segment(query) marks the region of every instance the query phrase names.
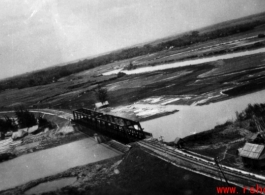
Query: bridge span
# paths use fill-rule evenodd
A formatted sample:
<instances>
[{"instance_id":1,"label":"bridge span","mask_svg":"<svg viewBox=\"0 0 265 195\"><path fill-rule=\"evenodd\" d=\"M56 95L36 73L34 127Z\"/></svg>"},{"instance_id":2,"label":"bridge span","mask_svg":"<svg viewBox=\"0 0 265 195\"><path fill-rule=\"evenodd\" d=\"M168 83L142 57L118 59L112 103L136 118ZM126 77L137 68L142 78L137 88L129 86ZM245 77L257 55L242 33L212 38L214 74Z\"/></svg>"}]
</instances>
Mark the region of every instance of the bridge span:
<instances>
[{"instance_id":1,"label":"bridge span","mask_svg":"<svg viewBox=\"0 0 265 195\"><path fill-rule=\"evenodd\" d=\"M128 119L99 112L84 108L82 108L73 111L73 121L77 123L81 124L95 131L112 139L114 139L126 144L128 143L137 141L152 137L152 134L144 131L139 122Z\"/></svg>"}]
</instances>

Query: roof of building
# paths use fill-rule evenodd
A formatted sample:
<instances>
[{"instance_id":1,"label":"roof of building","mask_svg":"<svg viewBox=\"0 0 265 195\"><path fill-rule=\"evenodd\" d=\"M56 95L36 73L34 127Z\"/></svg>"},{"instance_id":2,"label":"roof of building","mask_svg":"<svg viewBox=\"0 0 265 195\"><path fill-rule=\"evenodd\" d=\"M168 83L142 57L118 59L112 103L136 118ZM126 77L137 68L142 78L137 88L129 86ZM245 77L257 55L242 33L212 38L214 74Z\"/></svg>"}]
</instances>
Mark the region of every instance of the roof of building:
<instances>
[{"instance_id":1,"label":"roof of building","mask_svg":"<svg viewBox=\"0 0 265 195\"><path fill-rule=\"evenodd\" d=\"M109 102L107 101L103 102L104 103L100 102L95 103L96 108L99 108L104 106L108 106L109 104Z\"/></svg>"},{"instance_id":2,"label":"roof of building","mask_svg":"<svg viewBox=\"0 0 265 195\"><path fill-rule=\"evenodd\" d=\"M245 143L244 147L239 150L239 154L240 156L249 158L254 159L258 159L260 158L262 153L264 150L264 145L261 145L249 143Z\"/></svg>"},{"instance_id":3,"label":"roof of building","mask_svg":"<svg viewBox=\"0 0 265 195\"><path fill-rule=\"evenodd\" d=\"M257 132L259 133L249 134L251 135L247 136L247 140L251 141L255 141L258 137L262 137L260 138L265 137L265 132Z\"/></svg>"},{"instance_id":4,"label":"roof of building","mask_svg":"<svg viewBox=\"0 0 265 195\"><path fill-rule=\"evenodd\" d=\"M254 141L258 136L258 134L256 133L254 134L253 134L250 136L248 138L249 141Z\"/></svg>"},{"instance_id":5,"label":"roof of building","mask_svg":"<svg viewBox=\"0 0 265 195\"><path fill-rule=\"evenodd\" d=\"M181 140L182 139L178 137L174 140L174 144L178 144Z\"/></svg>"}]
</instances>

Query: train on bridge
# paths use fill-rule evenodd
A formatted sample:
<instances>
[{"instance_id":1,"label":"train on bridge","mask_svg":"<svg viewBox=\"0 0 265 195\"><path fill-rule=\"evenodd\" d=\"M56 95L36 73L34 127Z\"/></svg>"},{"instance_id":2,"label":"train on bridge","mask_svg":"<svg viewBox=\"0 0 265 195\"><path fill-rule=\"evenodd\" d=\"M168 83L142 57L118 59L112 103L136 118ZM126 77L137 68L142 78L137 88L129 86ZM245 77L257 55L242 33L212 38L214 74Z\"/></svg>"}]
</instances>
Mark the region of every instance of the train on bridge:
<instances>
[{"instance_id":1,"label":"train on bridge","mask_svg":"<svg viewBox=\"0 0 265 195\"><path fill-rule=\"evenodd\" d=\"M84 108L82 108L73 111L73 121L80 124L84 125L99 133L112 139L118 140L119 141L123 143L128 143L137 141L152 137L152 134L144 131L139 122L124 118L107 114Z\"/></svg>"}]
</instances>

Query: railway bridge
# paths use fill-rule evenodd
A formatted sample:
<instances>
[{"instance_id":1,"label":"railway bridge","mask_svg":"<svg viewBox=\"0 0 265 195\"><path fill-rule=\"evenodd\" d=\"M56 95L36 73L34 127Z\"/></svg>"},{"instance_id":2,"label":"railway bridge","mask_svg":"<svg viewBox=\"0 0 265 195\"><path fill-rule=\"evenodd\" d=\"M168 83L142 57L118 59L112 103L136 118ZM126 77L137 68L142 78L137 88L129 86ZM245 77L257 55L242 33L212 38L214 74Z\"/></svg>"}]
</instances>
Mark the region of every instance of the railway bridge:
<instances>
[{"instance_id":1,"label":"railway bridge","mask_svg":"<svg viewBox=\"0 0 265 195\"><path fill-rule=\"evenodd\" d=\"M137 141L145 139L149 137L152 137L152 134L144 131L139 122L120 117L115 116L99 112L84 108L82 108L73 111L73 121L77 123L81 124L99 133L112 139L114 139L123 143L128 143Z\"/></svg>"}]
</instances>

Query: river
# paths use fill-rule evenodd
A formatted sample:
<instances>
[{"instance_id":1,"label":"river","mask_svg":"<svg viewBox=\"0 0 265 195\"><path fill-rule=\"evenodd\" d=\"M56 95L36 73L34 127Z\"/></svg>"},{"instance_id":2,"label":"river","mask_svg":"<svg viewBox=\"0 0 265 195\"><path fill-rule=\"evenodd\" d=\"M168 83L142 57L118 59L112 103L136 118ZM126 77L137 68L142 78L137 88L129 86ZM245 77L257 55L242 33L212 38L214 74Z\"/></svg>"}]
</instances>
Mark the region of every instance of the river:
<instances>
[{"instance_id":1,"label":"river","mask_svg":"<svg viewBox=\"0 0 265 195\"><path fill-rule=\"evenodd\" d=\"M171 109L176 109L181 110L174 114L151 120L141 123L145 130L152 133L154 137L158 137L163 136L165 141L173 141L177 137L184 137L191 134L211 129L215 126L223 123L228 120L235 119L235 113L236 111L240 112L247 107L248 103L265 103L265 90L262 91L238 97L224 101L203 106L178 106L170 105ZM136 74L166 69L175 68L183 66L194 65L215 61L223 59L229 59L243 56L256 54L265 52L265 48L258 49L239 52L215 56L203 58L172 63L149 67L146 67L128 71L122 71L128 74ZM120 68L119 70L115 70L104 73L103 75L115 74L122 70Z\"/></svg>"},{"instance_id":2,"label":"river","mask_svg":"<svg viewBox=\"0 0 265 195\"><path fill-rule=\"evenodd\" d=\"M148 72L156 71L161 70L174 68L191 65L196 65L204 63L211 62L223 59L229 59L243 56L256 54L265 52L265 48L261 48L259 49L252 50L246 51L233 53L215 56L197 59L191 60L187 60L173 63L160 65L147 67L140 68L132 70L126 70L118 69L104 73L103 74L103 75L107 75L116 74L121 71L127 74L138 74Z\"/></svg>"},{"instance_id":3,"label":"river","mask_svg":"<svg viewBox=\"0 0 265 195\"><path fill-rule=\"evenodd\" d=\"M98 161L119 155L118 151L115 151L96 143L93 139L88 138L82 140L25 155L21 156L9 161L4 162L0 164L0 190L2 190L26 183L26 182L54 174L64 171L70 168ZM210 129L216 125L221 124L231 119L235 119L235 112L237 111L241 112L250 103L265 103L265 90L262 91L207 105L201 106L186 106L168 105L179 110L177 113L141 123L145 130L152 133L154 137L163 136L165 141L172 141L177 137L182 137ZM260 49L235 53L211 57L168 64L151 67L147 67L129 71L123 71L127 74L135 74L190 65L194 65L221 59L226 59L265 52L265 48ZM121 70L115 70L104 74L113 74Z\"/></svg>"},{"instance_id":4,"label":"river","mask_svg":"<svg viewBox=\"0 0 265 195\"><path fill-rule=\"evenodd\" d=\"M30 181L58 173L66 170L70 168L102 160L116 156L120 154L119 152L106 147L102 145L98 144L91 138L87 138L78 141L52 148L24 155L8 161L0 163L0 190L6 189L20 185Z\"/></svg>"},{"instance_id":5,"label":"river","mask_svg":"<svg viewBox=\"0 0 265 195\"><path fill-rule=\"evenodd\" d=\"M165 141L173 141L177 137L182 137L207 130L211 129L217 125L225 122L232 119L232 120L236 118L235 111L241 112L246 108L249 103L265 103L265 90L257 92L223 101L202 106L196 106L194 105L188 106L168 105L171 107L180 110L177 113L159 118L140 123L145 131L152 133L155 138L161 137L162 135Z\"/></svg>"}]
</instances>

